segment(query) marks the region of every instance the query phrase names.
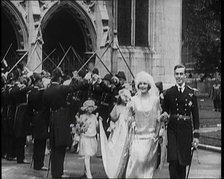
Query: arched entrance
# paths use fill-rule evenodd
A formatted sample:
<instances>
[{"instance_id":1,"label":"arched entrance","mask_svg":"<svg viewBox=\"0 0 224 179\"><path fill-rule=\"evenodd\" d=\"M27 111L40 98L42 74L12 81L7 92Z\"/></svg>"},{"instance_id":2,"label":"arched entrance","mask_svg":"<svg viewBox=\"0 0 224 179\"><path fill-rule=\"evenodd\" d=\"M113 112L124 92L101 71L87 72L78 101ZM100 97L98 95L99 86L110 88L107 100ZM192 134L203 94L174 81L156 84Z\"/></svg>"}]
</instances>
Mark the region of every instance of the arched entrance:
<instances>
[{"instance_id":1,"label":"arched entrance","mask_svg":"<svg viewBox=\"0 0 224 179\"><path fill-rule=\"evenodd\" d=\"M22 17L14 5L9 1L2 1L1 4L2 8L1 15L1 27L2 25L1 36L2 40L1 41L1 61L6 53L6 52L10 45L11 43L12 45L5 59L10 67L12 67L16 62L21 54L16 53L21 50L26 50L26 47L28 39L28 33L27 28L24 21Z\"/></svg>"},{"instance_id":2,"label":"arched entrance","mask_svg":"<svg viewBox=\"0 0 224 179\"><path fill-rule=\"evenodd\" d=\"M59 63L68 49L70 47L74 49L69 51L67 56L64 59L60 66L66 74L71 74L72 71L77 70L82 66L87 58L86 52L93 52L96 48L96 33L92 23L88 16L80 6L75 2L65 1L67 2L61 2L52 6L48 11L43 18L41 22L41 26L43 37L44 43L42 47L43 51L43 59L54 49L56 48L56 50L51 57L52 61L50 60L46 60L43 65L43 69L51 72Z\"/></svg>"}]
</instances>

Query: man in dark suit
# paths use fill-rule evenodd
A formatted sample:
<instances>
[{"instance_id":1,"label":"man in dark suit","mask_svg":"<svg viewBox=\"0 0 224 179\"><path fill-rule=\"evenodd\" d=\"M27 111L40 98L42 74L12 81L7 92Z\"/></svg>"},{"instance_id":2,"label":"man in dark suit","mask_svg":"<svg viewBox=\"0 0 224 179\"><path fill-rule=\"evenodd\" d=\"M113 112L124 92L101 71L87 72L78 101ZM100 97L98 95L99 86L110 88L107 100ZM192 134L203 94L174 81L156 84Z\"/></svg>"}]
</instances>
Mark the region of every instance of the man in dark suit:
<instances>
[{"instance_id":1,"label":"man in dark suit","mask_svg":"<svg viewBox=\"0 0 224 179\"><path fill-rule=\"evenodd\" d=\"M169 168L170 178L185 178L186 174L186 166L190 164L191 160L191 146L197 148L199 141L199 117L198 110L197 99L194 93L194 90L185 84L186 75L185 70L185 66L181 65L176 65L174 68L174 76L176 80L176 85L167 90L164 97L163 109L164 113L163 114L165 118L168 118L167 136L168 138L167 159L169 163Z\"/></svg>"},{"instance_id":2,"label":"man in dark suit","mask_svg":"<svg viewBox=\"0 0 224 179\"><path fill-rule=\"evenodd\" d=\"M43 96L43 102L50 110L50 131L51 159L51 173L53 178L61 178L63 174L63 166L66 149L67 146L71 146L72 141L70 125L72 121L69 115L69 108L67 105L66 98L69 92L73 92L79 89L83 84L85 82L74 78L69 85L61 85L63 74L60 68L56 68L52 73L51 85L44 91Z\"/></svg>"},{"instance_id":3,"label":"man in dark suit","mask_svg":"<svg viewBox=\"0 0 224 179\"><path fill-rule=\"evenodd\" d=\"M36 170L47 170L47 169L44 165L45 150L46 144L46 140L48 136L49 115L50 113L49 108L46 108L44 104L43 105L42 97L44 90L41 76L39 74L35 73L34 73L32 77L33 77L33 81L34 85L31 90L28 94L28 105L32 112L32 136L34 140L33 153L33 161L34 163L33 168Z\"/></svg>"}]
</instances>

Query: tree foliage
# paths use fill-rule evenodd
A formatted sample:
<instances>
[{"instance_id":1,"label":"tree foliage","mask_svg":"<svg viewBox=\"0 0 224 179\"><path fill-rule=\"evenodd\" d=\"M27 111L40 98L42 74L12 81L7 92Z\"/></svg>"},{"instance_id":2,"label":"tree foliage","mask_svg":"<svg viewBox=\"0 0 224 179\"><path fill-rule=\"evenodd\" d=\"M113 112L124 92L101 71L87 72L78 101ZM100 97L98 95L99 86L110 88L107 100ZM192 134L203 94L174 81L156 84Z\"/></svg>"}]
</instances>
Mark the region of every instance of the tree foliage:
<instances>
[{"instance_id":1,"label":"tree foliage","mask_svg":"<svg viewBox=\"0 0 224 179\"><path fill-rule=\"evenodd\" d=\"M194 62L196 62L195 69L196 73L202 74L206 77L211 76L218 71L221 72L220 65L221 67L221 0L183 0L183 34L182 38L183 42L183 47L186 47L191 53L191 57Z\"/></svg>"}]
</instances>

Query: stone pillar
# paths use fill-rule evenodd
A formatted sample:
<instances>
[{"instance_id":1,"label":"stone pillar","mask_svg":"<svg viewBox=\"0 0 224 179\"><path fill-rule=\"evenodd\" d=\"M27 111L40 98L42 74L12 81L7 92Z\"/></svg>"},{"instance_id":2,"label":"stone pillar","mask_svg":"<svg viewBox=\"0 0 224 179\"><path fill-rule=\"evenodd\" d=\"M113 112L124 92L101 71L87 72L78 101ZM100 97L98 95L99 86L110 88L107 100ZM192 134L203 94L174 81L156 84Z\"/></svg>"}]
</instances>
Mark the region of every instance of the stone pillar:
<instances>
[{"instance_id":1,"label":"stone pillar","mask_svg":"<svg viewBox=\"0 0 224 179\"><path fill-rule=\"evenodd\" d=\"M118 50L116 45L120 45L118 44L117 31L117 17L118 11L117 13L118 6L117 8L118 4L118 0L113 0L112 2L113 4L112 9L113 7L112 12L113 10L113 16L111 17L112 21L112 37L113 41L112 46L113 46L111 56L111 69L113 74L115 74L119 71L117 71L118 67L118 61L117 56Z\"/></svg>"},{"instance_id":2,"label":"stone pillar","mask_svg":"<svg viewBox=\"0 0 224 179\"><path fill-rule=\"evenodd\" d=\"M40 22L39 23L41 13L40 11L39 2L37 1L27 1L28 11L28 20L29 38L29 50L27 66L32 72L42 61L42 41L41 32L39 24ZM41 65L34 71L40 73L42 69L42 65Z\"/></svg>"},{"instance_id":3,"label":"stone pillar","mask_svg":"<svg viewBox=\"0 0 224 179\"><path fill-rule=\"evenodd\" d=\"M107 11L106 2L104 1L96 1L96 17L97 35L97 47L98 49L97 54L98 54L100 58L105 51L107 48L107 50L102 59L101 59L110 71L111 71L111 48L110 46L108 50L107 47L107 42L108 44L111 40L110 33L109 20L109 16ZM99 60L100 59L96 58L95 66L98 68L102 77L106 74L109 73L103 65Z\"/></svg>"},{"instance_id":4,"label":"stone pillar","mask_svg":"<svg viewBox=\"0 0 224 179\"><path fill-rule=\"evenodd\" d=\"M149 41L150 47L153 53L151 61L152 67L152 74L156 81L160 80L164 82L164 88L171 86L174 82L174 76L173 69L175 65L181 63L181 44L182 40L181 36L182 32L182 0L150 0L149 7Z\"/></svg>"}]
</instances>

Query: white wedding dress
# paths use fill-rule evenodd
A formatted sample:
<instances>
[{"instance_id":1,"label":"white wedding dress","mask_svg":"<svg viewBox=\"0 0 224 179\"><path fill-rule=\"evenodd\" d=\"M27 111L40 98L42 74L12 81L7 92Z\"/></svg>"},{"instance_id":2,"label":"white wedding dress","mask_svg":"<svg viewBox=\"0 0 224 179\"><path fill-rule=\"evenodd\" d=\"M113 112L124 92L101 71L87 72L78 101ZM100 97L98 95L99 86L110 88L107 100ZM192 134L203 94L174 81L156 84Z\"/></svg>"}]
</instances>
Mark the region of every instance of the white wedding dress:
<instances>
[{"instance_id":1,"label":"white wedding dress","mask_svg":"<svg viewBox=\"0 0 224 179\"><path fill-rule=\"evenodd\" d=\"M108 139L107 139L102 123L102 121L99 121L100 127L100 133L101 149L104 168L108 178L121 178L126 165L128 155L129 141L128 129L127 118L127 112L124 108L123 112L118 115L119 117L117 121L114 123L115 127L112 131ZM123 110L119 110L117 111L121 111Z\"/></svg>"}]
</instances>

